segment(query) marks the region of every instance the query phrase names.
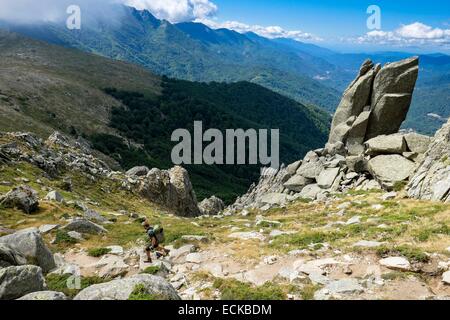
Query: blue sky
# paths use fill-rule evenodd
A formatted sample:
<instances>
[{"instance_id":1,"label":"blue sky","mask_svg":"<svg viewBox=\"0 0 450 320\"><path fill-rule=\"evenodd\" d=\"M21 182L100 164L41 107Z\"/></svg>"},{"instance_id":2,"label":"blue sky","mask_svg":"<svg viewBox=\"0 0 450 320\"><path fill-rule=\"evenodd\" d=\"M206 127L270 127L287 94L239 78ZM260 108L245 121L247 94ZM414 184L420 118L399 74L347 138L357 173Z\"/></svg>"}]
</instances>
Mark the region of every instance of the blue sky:
<instances>
[{"instance_id":1,"label":"blue sky","mask_svg":"<svg viewBox=\"0 0 450 320\"><path fill-rule=\"evenodd\" d=\"M219 7L212 20L219 22L236 21L250 25L269 26L279 26L286 30L299 30L322 39L318 44L350 51L367 50L382 50L386 49L405 50L414 49L418 51L449 51L448 41L450 36L444 36L445 40L433 39L428 39L429 35L425 33L426 40L408 37L409 42L400 44L396 41L380 41L372 43L368 41L354 41L348 40L363 36L372 30L367 30L366 21L369 16L366 12L369 5L378 5L381 10L381 30L385 32L393 32L405 25L410 25L419 21L422 25L415 25L423 30L423 25L431 28L430 32L436 29L450 30L450 1L389 0L323 0L319 1L307 0L210 0ZM312 39L304 39L305 42L317 42Z\"/></svg>"}]
</instances>

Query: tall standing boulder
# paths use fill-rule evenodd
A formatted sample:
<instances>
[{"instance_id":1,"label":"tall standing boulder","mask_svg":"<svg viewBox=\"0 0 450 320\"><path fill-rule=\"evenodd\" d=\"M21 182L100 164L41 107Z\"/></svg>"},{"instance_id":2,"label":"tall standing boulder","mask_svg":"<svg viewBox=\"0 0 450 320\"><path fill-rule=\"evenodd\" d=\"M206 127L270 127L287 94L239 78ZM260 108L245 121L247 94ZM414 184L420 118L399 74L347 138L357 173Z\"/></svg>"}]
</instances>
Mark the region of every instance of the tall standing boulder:
<instances>
[{"instance_id":1,"label":"tall standing boulder","mask_svg":"<svg viewBox=\"0 0 450 320\"><path fill-rule=\"evenodd\" d=\"M414 57L386 65L376 75L373 85L371 104L371 113L366 134L366 140L382 135L392 134L397 132L405 119L410 107L412 96L418 75L419 65L419 61L418 57Z\"/></svg>"},{"instance_id":2,"label":"tall standing boulder","mask_svg":"<svg viewBox=\"0 0 450 320\"><path fill-rule=\"evenodd\" d=\"M428 150L425 155L425 159L420 166L411 180L408 186L408 195L413 198L419 199L441 201L450 203L450 119L436 134L432 141Z\"/></svg>"},{"instance_id":3,"label":"tall standing boulder","mask_svg":"<svg viewBox=\"0 0 450 320\"><path fill-rule=\"evenodd\" d=\"M139 180L138 191L140 194L149 200L165 207L172 211L179 216L192 217L200 215L200 210L198 207L197 199L187 171L183 167L177 166L169 170L165 170L153 169L149 171L147 175Z\"/></svg>"},{"instance_id":4,"label":"tall standing boulder","mask_svg":"<svg viewBox=\"0 0 450 320\"><path fill-rule=\"evenodd\" d=\"M370 105L371 91L376 71L373 67L372 61L366 60L361 67L358 76L345 91L334 116L330 132L329 143L333 144L338 141L342 141L343 134L348 126L348 131L352 124L348 122L350 118L354 117L354 121L363 111L366 106Z\"/></svg>"}]
</instances>

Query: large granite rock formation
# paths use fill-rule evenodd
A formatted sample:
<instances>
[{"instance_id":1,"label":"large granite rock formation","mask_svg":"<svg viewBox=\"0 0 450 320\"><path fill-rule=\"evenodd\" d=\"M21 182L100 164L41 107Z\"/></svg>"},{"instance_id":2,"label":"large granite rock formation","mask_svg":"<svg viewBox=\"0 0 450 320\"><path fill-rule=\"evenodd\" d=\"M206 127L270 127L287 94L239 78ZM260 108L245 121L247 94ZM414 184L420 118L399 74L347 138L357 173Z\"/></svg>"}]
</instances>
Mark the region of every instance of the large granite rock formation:
<instances>
[{"instance_id":1,"label":"large granite rock formation","mask_svg":"<svg viewBox=\"0 0 450 320\"><path fill-rule=\"evenodd\" d=\"M138 192L143 196L151 201L161 205L173 211L179 216L192 217L200 215L200 210L197 203L197 199L187 172L184 168L177 166L169 170L151 169L145 177L139 180L138 187Z\"/></svg>"},{"instance_id":2,"label":"large granite rock formation","mask_svg":"<svg viewBox=\"0 0 450 320\"><path fill-rule=\"evenodd\" d=\"M365 190L376 188L392 189L408 180L422 161L424 153L430 142L431 138L411 132L398 132L406 116L410 106L412 95L418 74L418 57L408 59L386 65L382 67L367 60L363 63L356 78L345 91L333 119L328 143L324 148L308 152L304 158L278 171L263 175L257 185L253 185L247 194L239 198L229 210L238 210L244 208L257 208L264 209L283 205L298 198L306 198L314 200L326 199L330 193L346 191L350 189Z\"/></svg>"},{"instance_id":3,"label":"large granite rock formation","mask_svg":"<svg viewBox=\"0 0 450 320\"><path fill-rule=\"evenodd\" d=\"M432 141L428 150L425 155L425 159L421 164L414 176L411 180L408 187L408 195L413 198L439 201L450 202L450 119L437 133Z\"/></svg>"}]
</instances>

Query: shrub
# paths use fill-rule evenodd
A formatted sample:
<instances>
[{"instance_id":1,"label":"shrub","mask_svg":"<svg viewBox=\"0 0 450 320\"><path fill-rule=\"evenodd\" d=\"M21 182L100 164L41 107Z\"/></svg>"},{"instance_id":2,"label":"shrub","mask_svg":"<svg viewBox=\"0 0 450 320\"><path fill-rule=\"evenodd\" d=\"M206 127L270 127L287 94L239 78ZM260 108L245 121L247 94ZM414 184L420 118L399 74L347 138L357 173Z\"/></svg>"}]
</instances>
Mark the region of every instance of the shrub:
<instances>
[{"instance_id":1,"label":"shrub","mask_svg":"<svg viewBox=\"0 0 450 320\"><path fill-rule=\"evenodd\" d=\"M247 283L243 283L239 281L232 279L216 279L213 284L213 287L217 289L221 292L221 299L224 300L286 300L286 294L281 287L274 284L270 282L268 282L263 285L258 287L254 287Z\"/></svg>"},{"instance_id":2,"label":"shrub","mask_svg":"<svg viewBox=\"0 0 450 320\"><path fill-rule=\"evenodd\" d=\"M111 249L107 248L106 248L100 247L102 248L94 248L88 249L88 255L92 257L100 257L111 252Z\"/></svg>"},{"instance_id":3,"label":"shrub","mask_svg":"<svg viewBox=\"0 0 450 320\"><path fill-rule=\"evenodd\" d=\"M156 274L161 270L159 266L150 266L146 268L142 271L142 273L147 274L155 275Z\"/></svg>"},{"instance_id":4,"label":"shrub","mask_svg":"<svg viewBox=\"0 0 450 320\"><path fill-rule=\"evenodd\" d=\"M78 240L69 236L67 232L63 230L57 230L56 235L56 237L54 243L57 244L74 244L78 242Z\"/></svg>"},{"instance_id":5,"label":"shrub","mask_svg":"<svg viewBox=\"0 0 450 320\"><path fill-rule=\"evenodd\" d=\"M164 297L160 296L161 295L149 294L147 290L143 284L140 284L136 285L133 291L130 295L128 299L129 300L135 300L142 301L144 300L149 301L160 300L164 300Z\"/></svg>"},{"instance_id":6,"label":"shrub","mask_svg":"<svg viewBox=\"0 0 450 320\"><path fill-rule=\"evenodd\" d=\"M48 274L46 277L46 281L48 290L65 293L64 294L69 297L72 298L82 290L86 288L95 284L98 284L110 281L111 280L107 278L93 277L81 277L80 282L80 289L72 289L68 288L68 279L73 275L65 274L67 275Z\"/></svg>"}]
</instances>

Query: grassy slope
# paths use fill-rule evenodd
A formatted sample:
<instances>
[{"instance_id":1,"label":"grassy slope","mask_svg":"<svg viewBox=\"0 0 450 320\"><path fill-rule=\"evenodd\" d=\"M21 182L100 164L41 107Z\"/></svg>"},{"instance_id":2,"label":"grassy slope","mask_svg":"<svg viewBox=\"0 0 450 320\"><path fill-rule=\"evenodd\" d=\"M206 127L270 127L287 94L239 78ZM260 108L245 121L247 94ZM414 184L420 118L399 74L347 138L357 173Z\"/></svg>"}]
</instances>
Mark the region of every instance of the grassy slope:
<instances>
[{"instance_id":1,"label":"grassy slope","mask_svg":"<svg viewBox=\"0 0 450 320\"><path fill-rule=\"evenodd\" d=\"M121 105L118 101L103 93L102 88L112 86L126 90L138 90L150 95L158 95L160 90L160 79L140 68L127 63L113 61L93 55L59 47L32 40L6 32L0 32L0 68L2 76L0 78L0 124L3 131L33 131L42 136L46 136L56 128L62 131L69 132L72 125L78 133L109 132L115 132L108 127L110 108Z\"/></svg>"}]
</instances>

